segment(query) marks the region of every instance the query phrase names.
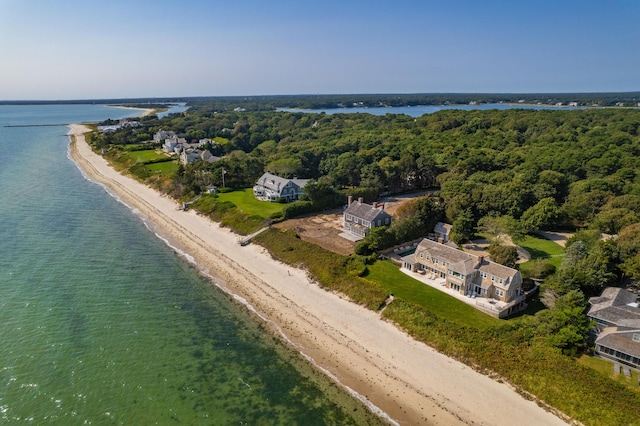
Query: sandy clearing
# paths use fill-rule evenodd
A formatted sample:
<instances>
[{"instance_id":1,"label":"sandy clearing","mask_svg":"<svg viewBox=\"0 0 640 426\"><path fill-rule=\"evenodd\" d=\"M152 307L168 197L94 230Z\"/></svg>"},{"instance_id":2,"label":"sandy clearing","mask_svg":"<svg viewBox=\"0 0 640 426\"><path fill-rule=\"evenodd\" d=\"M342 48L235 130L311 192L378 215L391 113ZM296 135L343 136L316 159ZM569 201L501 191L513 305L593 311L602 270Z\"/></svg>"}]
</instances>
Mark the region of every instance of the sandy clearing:
<instances>
[{"instance_id":1,"label":"sandy clearing","mask_svg":"<svg viewBox=\"0 0 640 426\"><path fill-rule=\"evenodd\" d=\"M532 401L526 400L509 386L495 381L413 339L389 323L381 320L377 314L323 290L309 280L305 272L273 260L262 247L254 245L239 247L237 236L191 211L179 211L175 202L144 185L113 170L104 159L91 151L81 134L88 130L83 126L71 125L70 155L90 178L105 185L125 202L143 213L171 243L190 255L216 277L216 281L239 299L244 299L271 330L313 361L319 369L332 376L344 386L355 391L373 406L378 407L396 424L426 424L543 425L565 424L559 418L541 408Z\"/></svg>"}]
</instances>

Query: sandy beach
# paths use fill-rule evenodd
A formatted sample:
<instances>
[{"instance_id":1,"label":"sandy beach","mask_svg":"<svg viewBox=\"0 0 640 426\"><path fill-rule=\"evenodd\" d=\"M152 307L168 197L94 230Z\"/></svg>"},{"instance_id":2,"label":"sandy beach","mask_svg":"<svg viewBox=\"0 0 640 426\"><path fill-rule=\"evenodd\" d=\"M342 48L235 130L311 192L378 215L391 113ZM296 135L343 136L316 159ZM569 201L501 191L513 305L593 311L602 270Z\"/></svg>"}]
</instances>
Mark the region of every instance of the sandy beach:
<instances>
[{"instance_id":1,"label":"sandy beach","mask_svg":"<svg viewBox=\"0 0 640 426\"><path fill-rule=\"evenodd\" d=\"M104 185L127 204L138 211L152 223L155 231L189 256L213 277L213 281L255 312L256 317L284 341L305 356L321 370L364 401L392 424L409 425L426 424L449 425L465 424L498 425L544 425L565 424L562 420L522 396L506 384L495 381L413 339L376 314L322 289L309 280L305 272L273 260L263 247L252 244L242 247L238 243L238 236L192 211L180 211L175 201L112 169L103 158L93 152L86 143L83 134L89 129L80 125L70 125L70 156L89 178Z\"/></svg>"},{"instance_id":2,"label":"sandy beach","mask_svg":"<svg viewBox=\"0 0 640 426\"><path fill-rule=\"evenodd\" d=\"M142 117L148 116L156 112L156 110L152 108L144 108L132 107L121 105L107 105L112 108L125 109L137 111L141 111L140 115L138 116Z\"/></svg>"}]
</instances>

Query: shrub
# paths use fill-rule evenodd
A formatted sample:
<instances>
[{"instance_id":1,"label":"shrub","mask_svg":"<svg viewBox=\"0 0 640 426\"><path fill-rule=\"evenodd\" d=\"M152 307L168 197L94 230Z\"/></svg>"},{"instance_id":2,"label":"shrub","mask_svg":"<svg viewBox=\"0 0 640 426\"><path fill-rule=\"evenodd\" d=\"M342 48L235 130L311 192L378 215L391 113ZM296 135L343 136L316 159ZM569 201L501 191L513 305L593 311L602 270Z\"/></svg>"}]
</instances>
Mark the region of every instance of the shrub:
<instances>
[{"instance_id":1,"label":"shrub","mask_svg":"<svg viewBox=\"0 0 640 426\"><path fill-rule=\"evenodd\" d=\"M288 219L294 217L314 212L315 208L313 203L309 201L296 201L289 204L284 207L282 213L284 218Z\"/></svg>"}]
</instances>

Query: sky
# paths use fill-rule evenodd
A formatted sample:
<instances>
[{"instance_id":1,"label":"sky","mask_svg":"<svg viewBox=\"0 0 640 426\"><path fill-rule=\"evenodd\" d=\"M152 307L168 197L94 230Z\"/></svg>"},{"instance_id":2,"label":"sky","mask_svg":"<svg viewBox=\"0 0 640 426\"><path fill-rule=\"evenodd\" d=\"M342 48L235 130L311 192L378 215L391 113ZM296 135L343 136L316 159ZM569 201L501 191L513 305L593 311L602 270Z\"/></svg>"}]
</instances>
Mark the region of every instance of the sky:
<instances>
[{"instance_id":1,"label":"sky","mask_svg":"<svg viewBox=\"0 0 640 426\"><path fill-rule=\"evenodd\" d=\"M365 0L224 0L106 0L0 0L0 100L112 99L116 98L306 94L404 93L551 93L640 91L640 0Z\"/></svg>"}]
</instances>

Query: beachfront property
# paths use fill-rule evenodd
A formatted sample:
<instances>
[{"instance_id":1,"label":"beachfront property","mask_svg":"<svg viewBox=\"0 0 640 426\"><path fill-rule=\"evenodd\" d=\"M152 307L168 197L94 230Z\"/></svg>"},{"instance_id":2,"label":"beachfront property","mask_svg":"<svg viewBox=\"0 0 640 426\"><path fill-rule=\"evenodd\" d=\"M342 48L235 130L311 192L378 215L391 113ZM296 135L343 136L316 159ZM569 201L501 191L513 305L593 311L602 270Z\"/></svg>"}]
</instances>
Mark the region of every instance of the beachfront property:
<instances>
[{"instance_id":1,"label":"beachfront property","mask_svg":"<svg viewBox=\"0 0 640 426\"><path fill-rule=\"evenodd\" d=\"M640 371L640 308L638 304L638 295L625 289L607 286L599 297L593 297L589 299L591 307L586 316L597 324L593 330L596 334L595 347L595 355L614 362L614 368L618 371L623 368L627 374L630 368Z\"/></svg>"},{"instance_id":2,"label":"beachfront property","mask_svg":"<svg viewBox=\"0 0 640 426\"><path fill-rule=\"evenodd\" d=\"M442 287L447 292L463 297L465 301L479 309L495 317L502 318L524 309L526 305L526 295L522 288L522 276L518 270L490 261L483 256L477 256L460 250L451 246L425 238L417 246L414 252L401 258L403 269L415 275L417 279L433 284L434 289Z\"/></svg>"},{"instance_id":3,"label":"beachfront property","mask_svg":"<svg viewBox=\"0 0 640 426\"><path fill-rule=\"evenodd\" d=\"M364 203L361 196L357 201L353 201L352 196L349 196L347 206L343 213L343 227L348 233L360 238L364 238L373 227L388 226L392 223L392 217L384 209L384 204L373 203L372 205Z\"/></svg>"},{"instance_id":4,"label":"beachfront property","mask_svg":"<svg viewBox=\"0 0 640 426\"><path fill-rule=\"evenodd\" d=\"M137 121L127 118L123 118L118 121L118 123L103 125L98 125L97 128L98 132L103 133L109 133L114 132L122 128L131 127L137 127L141 124Z\"/></svg>"},{"instance_id":5,"label":"beachfront property","mask_svg":"<svg viewBox=\"0 0 640 426\"><path fill-rule=\"evenodd\" d=\"M309 180L296 178L290 179L283 178L266 172L257 181L253 188L254 195L257 199L261 200L274 202L283 199L287 202L298 200L303 193L303 189Z\"/></svg>"},{"instance_id":6,"label":"beachfront property","mask_svg":"<svg viewBox=\"0 0 640 426\"><path fill-rule=\"evenodd\" d=\"M165 131L161 130L155 134L153 138L155 143L162 143L162 148L165 153L172 155L178 155L181 164L186 165L194 162L198 160L202 160L210 162L220 161L220 157L213 156L211 152L202 148L206 145L212 143L212 140L207 138L198 140L198 142L190 143L184 138L178 138L176 134L172 131Z\"/></svg>"}]
</instances>

